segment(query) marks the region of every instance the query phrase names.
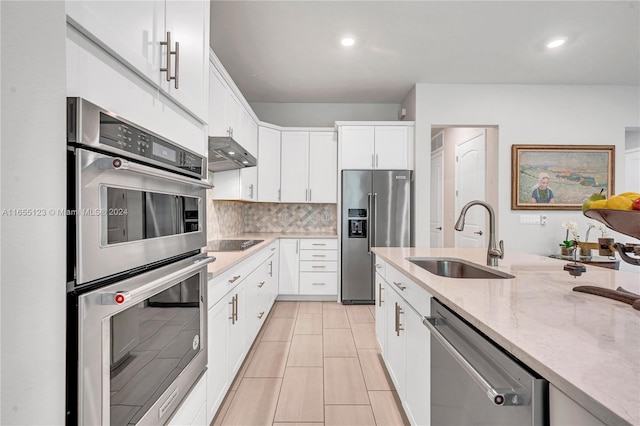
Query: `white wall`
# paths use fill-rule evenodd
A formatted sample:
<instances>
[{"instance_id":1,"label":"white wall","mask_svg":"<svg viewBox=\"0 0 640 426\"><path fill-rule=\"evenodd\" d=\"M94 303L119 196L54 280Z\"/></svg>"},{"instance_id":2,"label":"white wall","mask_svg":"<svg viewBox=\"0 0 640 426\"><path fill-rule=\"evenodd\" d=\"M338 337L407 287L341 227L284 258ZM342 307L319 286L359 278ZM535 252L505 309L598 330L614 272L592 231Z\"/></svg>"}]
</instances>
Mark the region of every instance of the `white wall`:
<instances>
[{"instance_id":1,"label":"white wall","mask_svg":"<svg viewBox=\"0 0 640 426\"><path fill-rule=\"evenodd\" d=\"M429 243L429 193L419 188L429 188L430 148L431 127L441 125L497 125L499 130L498 164L499 168L498 206L494 206L499 213L498 237L505 240L505 250L516 250L546 255L558 252L558 243L565 238L560 223L568 219L578 221L582 234L586 232L588 220L580 211L538 211L549 216L547 225L519 225L519 216L533 211L511 211L511 144L603 144L616 146L615 181L624 182L625 127L637 127L640 123L640 99L638 87L616 86L450 85L417 84L416 89L416 216L422 219L416 222L416 245L428 247ZM623 240L630 238L612 233L616 239Z\"/></svg>"},{"instance_id":2,"label":"white wall","mask_svg":"<svg viewBox=\"0 0 640 426\"><path fill-rule=\"evenodd\" d=\"M66 223L64 216L1 216L1 223L1 346L1 404L0 425L62 425L65 420L65 262ZM66 189L66 166L65 53L65 14L64 1L0 1L1 10L2 118L1 138L0 197L2 209L61 209L65 207Z\"/></svg>"},{"instance_id":3,"label":"white wall","mask_svg":"<svg viewBox=\"0 0 640 426\"><path fill-rule=\"evenodd\" d=\"M333 127L335 121L397 121L400 104L378 104L358 103L354 104L338 103L250 103L253 110L260 120L266 122L280 126L289 127Z\"/></svg>"}]
</instances>

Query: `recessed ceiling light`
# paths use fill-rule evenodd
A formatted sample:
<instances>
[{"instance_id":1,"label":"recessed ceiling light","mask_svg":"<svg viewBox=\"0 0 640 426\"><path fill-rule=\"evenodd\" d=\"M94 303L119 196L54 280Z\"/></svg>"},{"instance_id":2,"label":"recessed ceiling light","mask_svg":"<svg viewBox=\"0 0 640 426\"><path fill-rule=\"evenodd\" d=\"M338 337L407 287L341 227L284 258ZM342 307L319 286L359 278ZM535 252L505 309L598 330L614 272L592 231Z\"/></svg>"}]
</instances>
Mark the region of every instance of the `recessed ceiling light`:
<instances>
[{"instance_id":1,"label":"recessed ceiling light","mask_svg":"<svg viewBox=\"0 0 640 426\"><path fill-rule=\"evenodd\" d=\"M551 49L559 47L563 45L567 41L567 37L556 37L548 42L546 46Z\"/></svg>"},{"instance_id":2,"label":"recessed ceiling light","mask_svg":"<svg viewBox=\"0 0 640 426\"><path fill-rule=\"evenodd\" d=\"M351 36L343 36L340 42L342 46L347 47L351 47L355 45L355 38Z\"/></svg>"},{"instance_id":3,"label":"recessed ceiling light","mask_svg":"<svg viewBox=\"0 0 640 426\"><path fill-rule=\"evenodd\" d=\"M235 152L234 151L230 151L229 150L228 155L235 155Z\"/></svg>"}]
</instances>

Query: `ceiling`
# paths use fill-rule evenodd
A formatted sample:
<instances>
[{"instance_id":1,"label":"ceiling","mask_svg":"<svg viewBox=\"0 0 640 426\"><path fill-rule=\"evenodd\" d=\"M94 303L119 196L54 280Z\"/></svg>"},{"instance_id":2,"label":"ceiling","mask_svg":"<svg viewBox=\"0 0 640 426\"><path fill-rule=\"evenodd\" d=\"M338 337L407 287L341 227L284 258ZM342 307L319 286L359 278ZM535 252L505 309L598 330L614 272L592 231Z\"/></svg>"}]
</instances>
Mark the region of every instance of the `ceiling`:
<instances>
[{"instance_id":1,"label":"ceiling","mask_svg":"<svg viewBox=\"0 0 640 426\"><path fill-rule=\"evenodd\" d=\"M250 102L371 103L399 103L416 83L529 84L640 85L640 1L294 1L213 1L211 5L211 46L245 97ZM564 46L554 50L545 48L546 41L559 34L569 38ZM352 48L342 48L338 40L346 33L354 35L358 43Z\"/></svg>"}]
</instances>

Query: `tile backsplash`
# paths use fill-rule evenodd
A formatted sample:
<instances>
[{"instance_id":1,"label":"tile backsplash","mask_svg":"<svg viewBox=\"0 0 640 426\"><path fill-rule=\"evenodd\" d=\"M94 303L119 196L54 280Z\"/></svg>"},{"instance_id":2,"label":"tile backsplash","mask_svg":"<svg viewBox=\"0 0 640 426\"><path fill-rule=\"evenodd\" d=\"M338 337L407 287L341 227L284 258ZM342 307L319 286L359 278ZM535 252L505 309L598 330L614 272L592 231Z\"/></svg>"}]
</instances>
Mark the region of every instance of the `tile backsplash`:
<instances>
[{"instance_id":1,"label":"tile backsplash","mask_svg":"<svg viewBox=\"0 0 640 426\"><path fill-rule=\"evenodd\" d=\"M248 203L233 201L213 201L208 193L207 220L207 228L208 240L230 237L244 233L277 232L328 232L335 233L337 229L337 204Z\"/></svg>"},{"instance_id":2,"label":"tile backsplash","mask_svg":"<svg viewBox=\"0 0 640 426\"><path fill-rule=\"evenodd\" d=\"M245 205L244 216L245 232L337 232L337 211L336 204L300 204L278 203L251 203Z\"/></svg>"}]
</instances>

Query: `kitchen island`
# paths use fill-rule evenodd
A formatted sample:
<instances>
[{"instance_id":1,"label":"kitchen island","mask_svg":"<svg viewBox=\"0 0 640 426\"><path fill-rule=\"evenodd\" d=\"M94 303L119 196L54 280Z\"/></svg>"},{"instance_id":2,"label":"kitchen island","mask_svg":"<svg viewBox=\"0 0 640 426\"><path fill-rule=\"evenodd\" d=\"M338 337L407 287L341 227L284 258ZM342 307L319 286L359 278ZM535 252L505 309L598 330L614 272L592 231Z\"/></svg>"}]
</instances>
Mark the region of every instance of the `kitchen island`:
<instances>
[{"instance_id":1,"label":"kitchen island","mask_svg":"<svg viewBox=\"0 0 640 426\"><path fill-rule=\"evenodd\" d=\"M481 265L486 263L486 249L373 248L376 255L416 283L587 410L605 424L640 424L640 312L627 304L596 296L572 291L574 286L589 285L612 289L622 286L626 290L640 294L640 275L586 265L586 273L575 278L562 269L566 261L528 254L508 251L495 269L513 275L514 279L462 279L439 277L407 261L407 257L444 257L461 259Z\"/></svg>"}]
</instances>

